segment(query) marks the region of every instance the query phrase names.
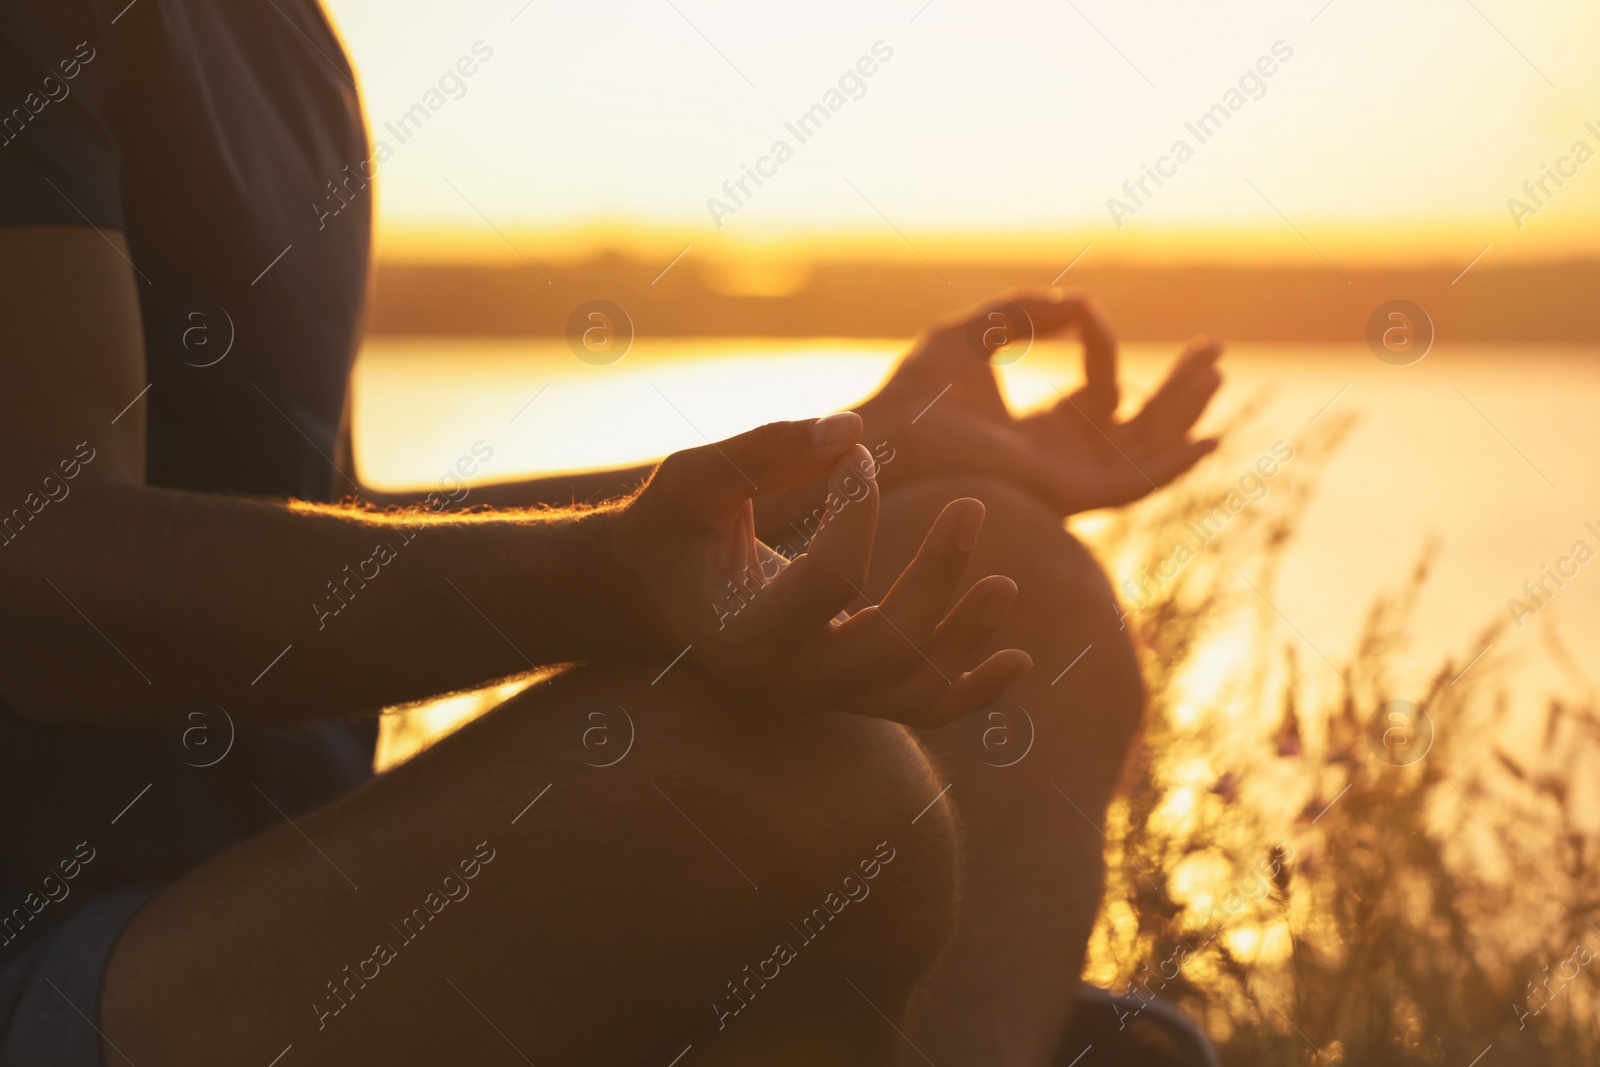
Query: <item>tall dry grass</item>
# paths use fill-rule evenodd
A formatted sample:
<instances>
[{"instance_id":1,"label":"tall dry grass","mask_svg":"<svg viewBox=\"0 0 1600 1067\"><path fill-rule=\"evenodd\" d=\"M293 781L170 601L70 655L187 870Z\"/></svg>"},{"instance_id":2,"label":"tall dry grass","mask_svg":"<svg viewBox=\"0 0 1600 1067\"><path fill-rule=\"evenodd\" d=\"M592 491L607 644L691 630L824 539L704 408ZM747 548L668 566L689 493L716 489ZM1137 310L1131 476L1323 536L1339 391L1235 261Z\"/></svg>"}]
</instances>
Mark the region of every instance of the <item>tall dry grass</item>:
<instances>
[{"instance_id":1,"label":"tall dry grass","mask_svg":"<svg viewBox=\"0 0 1600 1067\"><path fill-rule=\"evenodd\" d=\"M1592 698L1533 706L1515 696L1496 652L1468 664L1497 634L1493 624L1466 650L1442 652L1409 628L1414 604L1428 583L1432 552L1426 552L1402 588L1373 597L1353 653L1328 661L1276 610L1274 582L1324 465L1353 423L1330 419L1304 440L1263 501L1247 508L1131 622L1140 640L1152 696L1148 728L1107 824L1109 889L1090 947L1089 980L1172 998L1203 1023L1234 1067L1334 1064L1483 1066L1593 1064L1600 1056L1600 965L1588 961L1600 947L1600 840L1593 787L1600 762L1600 715ZM1214 506L1229 486L1202 472L1112 521L1092 539L1127 558L1157 559L1184 523ZM1385 762L1424 743L1376 712L1396 696L1421 704L1435 728L1425 757L1405 767ZM1424 656L1438 663L1419 688L1413 671Z\"/></svg>"}]
</instances>

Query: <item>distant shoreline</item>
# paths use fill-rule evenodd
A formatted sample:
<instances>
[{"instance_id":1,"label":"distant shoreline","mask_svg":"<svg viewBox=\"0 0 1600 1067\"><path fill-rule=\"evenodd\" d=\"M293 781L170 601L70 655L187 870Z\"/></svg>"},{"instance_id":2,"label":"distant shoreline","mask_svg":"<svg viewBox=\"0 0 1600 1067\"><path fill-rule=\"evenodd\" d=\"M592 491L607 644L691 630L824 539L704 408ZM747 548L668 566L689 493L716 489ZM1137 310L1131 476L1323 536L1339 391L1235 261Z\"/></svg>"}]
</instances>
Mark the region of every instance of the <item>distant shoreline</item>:
<instances>
[{"instance_id":1,"label":"distant shoreline","mask_svg":"<svg viewBox=\"0 0 1600 1067\"><path fill-rule=\"evenodd\" d=\"M741 278L724 264L705 271L690 254L663 276L660 264L609 254L573 265L485 264L378 262L368 331L371 336L563 336L571 310L588 299L605 298L626 309L639 333L659 337L909 337L938 318L1011 289L1049 285L1051 272L1034 263L949 265L936 272L923 263L844 261L817 262L774 296L739 292ZM1063 286L1092 294L1105 306L1122 340L1162 341L1205 333L1237 342L1360 342L1374 307L1399 297L1420 304L1433 319L1439 343L1600 343L1599 260L1552 264L1480 264L1460 275L1445 267L1331 270L1326 267L1169 266L1079 266L1060 280Z\"/></svg>"}]
</instances>

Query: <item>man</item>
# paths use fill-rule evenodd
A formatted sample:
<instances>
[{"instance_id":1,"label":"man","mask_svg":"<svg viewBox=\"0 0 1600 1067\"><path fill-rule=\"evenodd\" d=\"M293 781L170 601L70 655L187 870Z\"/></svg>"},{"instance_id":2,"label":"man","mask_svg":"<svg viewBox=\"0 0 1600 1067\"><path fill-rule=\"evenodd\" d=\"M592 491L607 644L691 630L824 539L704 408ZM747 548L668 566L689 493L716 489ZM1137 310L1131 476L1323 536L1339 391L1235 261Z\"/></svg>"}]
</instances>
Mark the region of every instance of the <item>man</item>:
<instances>
[{"instance_id":1,"label":"man","mask_svg":"<svg viewBox=\"0 0 1600 1067\"><path fill-rule=\"evenodd\" d=\"M434 496L395 510L335 460L366 280L369 201L356 198L332 220L306 207L368 151L349 67L315 0L69 0L4 3L0 14L0 272L6 416L0 423L0 841L0 1064L776 1063L884 1064L931 1055L941 1064L1046 1063L1066 1021L1099 889L1100 819L1142 708L1138 672L1104 575L1061 524L1065 514L1137 499L1211 450L1187 434L1218 384L1215 346L1196 342L1138 417L1118 423L1113 341L1090 304L1055 292L1017 294L1010 309L1046 333L1077 329L1086 345L1087 385L1050 412L1014 420L960 319L925 336L860 412L770 426L639 469L484 488L467 514ZM396 770L369 775L379 710L545 669L537 684ZM962 719L1005 696L1026 711L1036 735L1025 759L997 768ZM597 710L626 713L636 733L627 758L600 768L573 739ZM786 565L755 538L804 550ZM860 442L888 442L893 463L876 462Z\"/></svg>"}]
</instances>

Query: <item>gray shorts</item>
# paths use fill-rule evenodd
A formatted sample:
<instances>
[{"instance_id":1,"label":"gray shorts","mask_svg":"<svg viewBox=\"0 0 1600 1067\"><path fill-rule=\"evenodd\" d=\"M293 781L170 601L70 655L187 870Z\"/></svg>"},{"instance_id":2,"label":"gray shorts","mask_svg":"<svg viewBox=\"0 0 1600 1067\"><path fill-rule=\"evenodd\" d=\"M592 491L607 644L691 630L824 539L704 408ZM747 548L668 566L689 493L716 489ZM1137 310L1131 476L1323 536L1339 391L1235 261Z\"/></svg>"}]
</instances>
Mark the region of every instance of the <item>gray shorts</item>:
<instances>
[{"instance_id":1,"label":"gray shorts","mask_svg":"<svg viewBox=\"0 0 1600 1067\"><path fill-rule=\"evenodd\" d=\"M101 991L104 973L115 944L135 913L157 890L151 889L107 895L82 908L15 958L7 960L0 949L0 1067L104 1067L99 1026Z\"/></svg>"}]
</instances>

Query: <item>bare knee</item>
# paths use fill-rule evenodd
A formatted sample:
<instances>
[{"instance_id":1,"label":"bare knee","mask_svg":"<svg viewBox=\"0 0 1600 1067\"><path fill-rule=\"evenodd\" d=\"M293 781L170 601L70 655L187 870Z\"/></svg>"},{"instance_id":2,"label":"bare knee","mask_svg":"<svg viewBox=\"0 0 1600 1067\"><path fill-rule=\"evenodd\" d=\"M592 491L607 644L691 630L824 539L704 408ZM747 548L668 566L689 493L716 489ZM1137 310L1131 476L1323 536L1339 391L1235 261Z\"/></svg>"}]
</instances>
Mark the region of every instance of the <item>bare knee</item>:
<instances>
[{"instance_id":1,"label":"bare knee","mask_svg":"<svg viewBox=\"0 0 1600 1067\"><path fill-rule=\"evenodd\" d=\"M886 583L910 557L937 511L952 499L968 496L984 501L988 513L966 581L994 573L1007 574L1019 584L1019 597L995 638L994 647L1021 647L1035 657L1035 670L1022 688L1048 696L1036 704L1047 715L1071 717L1075 725L1067 743L1087 745L1101 757L1117 762L1136 734L1146 698L1134 645L1104 568L1054 511L1024 490L1002 480L954 475L914 483L884 497L879 546L873 577Z\"/></svg>"},{"instance_id":2,"label":"bare knee","mask_svg":"<svg viewBox=\"0 0 1600 1067\"><path fill-rule=\"evenodd\" d=\"M924 480L896 490L884 498L879 558L874 560L873 579L886 584L910 556L934 516L950 500L969 496L985 502L987 516L968 576L969 580L990 573L1005 573L1021 586L1020 604L1084 634L1099 635L1108 646L1132 647L1126 629L1121 625L1119 605L1105 571L1088 547L1066 529L1064 521L1047 505L1023 489L1003 480L970 476L953 476Z\"/></svg>"}]
</instances>

